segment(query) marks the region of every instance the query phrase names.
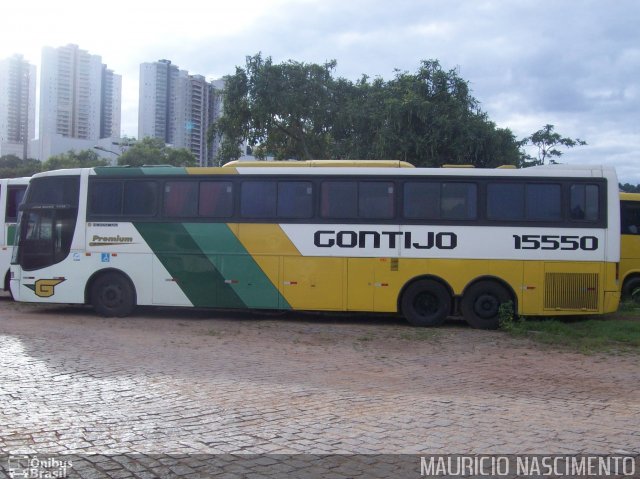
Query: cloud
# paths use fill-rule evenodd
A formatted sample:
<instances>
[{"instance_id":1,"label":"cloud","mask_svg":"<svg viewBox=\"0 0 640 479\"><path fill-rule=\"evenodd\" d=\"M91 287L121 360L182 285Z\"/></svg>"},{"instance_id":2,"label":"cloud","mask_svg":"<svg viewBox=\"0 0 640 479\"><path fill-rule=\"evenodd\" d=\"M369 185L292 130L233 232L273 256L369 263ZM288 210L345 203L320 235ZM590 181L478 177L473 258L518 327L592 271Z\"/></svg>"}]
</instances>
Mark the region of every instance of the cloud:
<instances>
[{"instance_id":1,"label":"cloud","mask_svg":"<svg viewBox=\"0 0 640 479\"><path fill-rule=\"evenodd\" d=\"M214 2L196 1L187 8L176 8L175 3L142 0L135 2L114 1L97 14L88 12L80 0L64 0L54 3L41 1L3 6L6 27L0 31L0 58L19 52L37 64L42 45L58 46L71 42L102 57L104 62L123 76L123 124L127 134L137 134L137 86L140 63L166 58L192 74L202 74L211 79L233 73L236 66L244 66L245 56L261 52L279 62L289 60L320 63L336 58L336 74L354 80L364 74L391 79L395 70L416 71L421 60L438 59L445 69L456 68L490 117L498 126L512 129L516 137L524 137L550 122L562 135L586 139L590 145L567 151L562 161L611 163L617 166L622 180L640 183L639 106L640 34L636 24L640 14L640 3L634 0L563 2L552 0L466 0L396 0L389 2L361 0L293 0ZM22 34L28 25L29 35Z\"/></svg>"}]
</instances>

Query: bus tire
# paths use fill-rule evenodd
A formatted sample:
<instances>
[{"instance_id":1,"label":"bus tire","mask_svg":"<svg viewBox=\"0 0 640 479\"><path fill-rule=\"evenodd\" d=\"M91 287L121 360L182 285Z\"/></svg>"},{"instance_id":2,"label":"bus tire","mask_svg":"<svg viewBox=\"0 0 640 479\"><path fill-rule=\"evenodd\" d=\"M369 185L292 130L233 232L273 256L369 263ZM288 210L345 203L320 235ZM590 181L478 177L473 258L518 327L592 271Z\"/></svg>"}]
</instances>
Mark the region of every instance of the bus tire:
<instances>
[{"instance_id":1,"label":"bus tire","mask_svg":"<svg viewBox=\"0 0 640 479\"><path fill-rule=\"evenodd\" d=\"M636 303L640 303L640 277L632 277L624 282L622 290L622 298L630 300Z\"/></svg>"},{"instance_id":2,"label":"bus tire","mask_svg":"<svg viewBox=\"0 0 640 479\"><path fill-rule=\"evenodd\" d=\"M451 295L445 286L438 282L433 280L424 279L412 283L405 291L402 296L401 303L401 311L409 323L415 326L424 327L431 327L441 325L450 313L451 307Z\"/></svg>"},{"instance_id":3,"label":"bus tire","mask_svg":"<svg viewBox=\"0 0 640 479\"><path fill-rule=\"evenodd\" d=\"M91 287L91 303L98 314L104 317L121 317L128 316L133 310L136 304L134 288L128 278L119 273L113 272L109 272L101 275L94 281Z\"/></svg>"},{"instance_id":4,"label":"bus tire","mask_svg":"<svg viewBox=\"0 0 640 479\"><path fill-rule=\"evenodd\" d=\"M464 292L460 306L463 317L468 324L477 329L497 329L500 324L500 305L512 301L511 295L505 287L494 281L481 281L472 285Z\"/></svg>"}]
</instances>

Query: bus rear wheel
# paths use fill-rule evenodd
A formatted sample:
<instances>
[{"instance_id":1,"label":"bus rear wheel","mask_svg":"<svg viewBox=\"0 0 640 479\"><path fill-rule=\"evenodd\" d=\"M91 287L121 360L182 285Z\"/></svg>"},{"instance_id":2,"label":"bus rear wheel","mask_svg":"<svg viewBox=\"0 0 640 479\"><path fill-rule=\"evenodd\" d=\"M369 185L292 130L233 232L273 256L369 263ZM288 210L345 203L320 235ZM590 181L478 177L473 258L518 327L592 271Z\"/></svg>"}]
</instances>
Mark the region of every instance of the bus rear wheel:
<instances>
[{"instance_id":1,"label":"bus rear wheel","mask_svg":"<svg viewBox=\"0 0 640 479\"><path fill-rule=\"evenodd\" d=\"M640 277L634 277L624 282L622 290L622 298L626 300L630 300L637 304L640 304Z\"/></svg>"},{"instance_id":2,"label":"bus rear wheel","mask_svg":"<svg viewBox=\"0 0 640 479\"><path fill-rule=\"evenodd\" d=\"M135 306L135 292L129 280L121 274L113 272L109 272L102 275L95 280L91 288L91 302L96 312L100 315L106 317L123 317L131 314Z\"/></svg>"},{"instance_id":3,"label":"bus rear wheel","mask_svg":"<svg viewBox=\"0 0 640 479\"><path fill-rule=\"evenodd\" d=\"M500 306L512 300L510 293L504 286L492 281L482 281L472 285L464 292L460 306L462 314L466 322L473 327L479 329L497 329L500 324Z\"/></svg>"},{"instance_id":4,"label":"bus rear wheel","mask_svg":"<svg viewBox=\"0 0 640 479\"><path fill-rule=\"evenodd\" d=\"M451 307L451 297L446 287L434 280L419 280L410 285L402 295L401 306L402 313L410 324L421 327L428 327L437 326L443 323L449 314Z\"/></svg>"}]
</instances>

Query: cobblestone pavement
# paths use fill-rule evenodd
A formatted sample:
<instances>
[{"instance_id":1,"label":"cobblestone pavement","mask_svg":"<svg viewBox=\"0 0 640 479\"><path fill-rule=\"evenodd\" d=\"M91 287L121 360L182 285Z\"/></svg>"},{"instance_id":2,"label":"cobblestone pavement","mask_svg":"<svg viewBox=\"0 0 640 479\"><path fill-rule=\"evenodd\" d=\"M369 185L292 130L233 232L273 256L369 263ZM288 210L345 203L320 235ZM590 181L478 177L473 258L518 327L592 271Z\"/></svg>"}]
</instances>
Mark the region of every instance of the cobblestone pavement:
<instances>
[{"instance_id":1,"label":"cobblestone pavement","mask_svg":"<svg viewBox=\"0 0 640 479\"><path fill-rule=\"evenodd\" d=\"M499 332L476 331L454 321L439 329L416 329L395 318L341 316L288 313L280 317L257 314L166 309L142 309L127 319L104 319L85 308L17 304L0 297L0 453L5 454L70 454L143 455L153 464L128 468L119 463L99 469L108 477L161 477L163 457L187 455L195 462L201 454L259 454L258 460L273 460L264 454L413 454L440 453L519 454L640 454L640 358L631 355L587 356L537 347ZM172 473L180 477L198 473L197 467Z\"/></svg>"}]
</instances>

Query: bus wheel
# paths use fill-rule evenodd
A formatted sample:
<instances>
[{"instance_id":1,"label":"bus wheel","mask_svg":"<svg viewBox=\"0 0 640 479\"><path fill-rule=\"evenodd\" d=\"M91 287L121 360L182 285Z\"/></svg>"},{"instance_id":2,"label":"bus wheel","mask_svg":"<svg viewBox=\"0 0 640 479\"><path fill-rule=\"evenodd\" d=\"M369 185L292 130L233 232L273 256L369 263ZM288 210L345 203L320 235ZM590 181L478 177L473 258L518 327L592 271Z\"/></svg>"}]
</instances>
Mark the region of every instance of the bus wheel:
<instances>
[{"instance_id":1,"label":"bus wheel","mask_svg":"<svg viewBox=\"0 0 640 479\"><path fill-rule=\"evenodd\" d=\"M129 280L121 274L110 272L102 275L95 280L91 288L91 302L96 312L102 316L107 317L123 317L129 315L133 310L135 306L135 292Z\"/></svg>"},{"instance_id":2,"label":"bus wheel","mask_svg":"<svg viewBox=\"0 0 640 479\"><path fill-rule=\"evenodd\" d=\"M403 314L409 323L415 326L425 327L436 326L442 324L450 313L451 301L451 297L446 287L434 280L419 280L409 286L403 294L401 302L401 309Z\"/></svg>"},{"instance_id":3,"label":"bus wheel","mask_svg":"<svg viewBox=\"0 0 640 479\"><path fill-rule=\"evenodd\" d=\"M505 287L495 282L489 281L481 281L469 287L464 293L460 306L462 314L466 322L476 329L497 329L500 323L499 310L501 304L506 303L512 300L511 295Z\"/></svg>"},{"instance_id":4,"label":"bus wheel","mask_svg":"<svg viewBox=\"0 0 640 479\"><path fill-rule=\"evenodd\" d=\"M622 290L622 298L630 300L636 303L640 303L640 277L634 277L624 282Z\"/></svg>"}]
</instances>

